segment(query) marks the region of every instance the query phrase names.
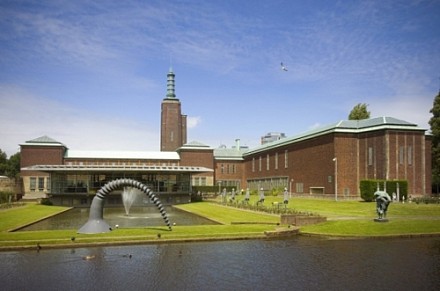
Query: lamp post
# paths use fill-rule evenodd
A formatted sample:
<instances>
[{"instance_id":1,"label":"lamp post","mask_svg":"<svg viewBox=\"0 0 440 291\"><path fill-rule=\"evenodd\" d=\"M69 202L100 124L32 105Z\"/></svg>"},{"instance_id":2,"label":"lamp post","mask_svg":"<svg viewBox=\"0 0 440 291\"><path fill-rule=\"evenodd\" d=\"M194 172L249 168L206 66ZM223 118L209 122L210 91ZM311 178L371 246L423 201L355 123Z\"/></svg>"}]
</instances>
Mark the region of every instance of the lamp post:
<instances>
[{"instance_id":1,"label":"lamp post","mask_svg":"<svg viewBox=\"0 0 440 291\"><path fill-rule=\"evenodd\" d=\"M333 158L333 162L335 163L335 201L339 200L338 199L338 193L337 195L338 189L338 177L337 158L335 158L337 157Z\"/></svg>"},{"instance_id":2,"label":"lamp post","mask_svg":"<svg viewBox=\"0 0 440 291\"><path fill-rule=\"evenodd\" d=\"M294 180L292 178L289 183L289 198L291 198L292 194L291 196L292 192L292 184Z\"/></svg>"}]
</instances>

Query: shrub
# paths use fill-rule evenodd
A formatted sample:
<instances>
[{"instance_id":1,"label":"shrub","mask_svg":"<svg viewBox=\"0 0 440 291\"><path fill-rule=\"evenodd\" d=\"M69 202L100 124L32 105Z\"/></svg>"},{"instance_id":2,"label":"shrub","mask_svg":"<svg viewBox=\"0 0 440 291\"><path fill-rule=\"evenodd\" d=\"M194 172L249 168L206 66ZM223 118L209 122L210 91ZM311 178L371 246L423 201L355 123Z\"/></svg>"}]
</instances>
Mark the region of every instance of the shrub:
<instances>
[{"instance_id":1,"label":"shrub","mask_svg":"<svg viewBox=\"0 0 440 291\"><path fill-rule=\"evenodd\" d=\"M42 198L40 202L41 205L51 206L53 205L52 201L48 198Z\"/></svg>"},{"instance_id":2,"label":"shrub","mask_svg":"<svg viewBox=\"0 0 440 291\"><path fill-rule=\"evenodd\" d=\"M385 187L386 182L386 192L391 195L393 193L397 193L397 184L399 184L399 191L400 199L405 198L406 201L408 197L408 184L407 180L360 180L360 186L361 198L365 201L370 202L374 200L374 194L377 189L377 185L379 182L379 187L382 191Z\"/></svg>"},{"instance_id":3,"label":"shrub","mask_svg":"<svg viewBox=\"0 0 440 291\"><path fill-rule=\"evenodd\" d=\"M14 198L14 193L9 191L0 191L0 203L8 203L11 201L9 200L12 195L12 201Z\"/></svg>"}]
</instances>

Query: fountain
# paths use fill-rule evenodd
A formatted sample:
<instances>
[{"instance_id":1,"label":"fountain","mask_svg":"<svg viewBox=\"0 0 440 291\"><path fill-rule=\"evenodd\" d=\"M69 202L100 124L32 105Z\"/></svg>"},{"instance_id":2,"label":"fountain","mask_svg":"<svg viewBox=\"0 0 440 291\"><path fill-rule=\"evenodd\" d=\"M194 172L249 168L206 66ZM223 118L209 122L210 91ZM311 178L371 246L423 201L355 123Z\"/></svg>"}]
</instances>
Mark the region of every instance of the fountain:
<instances>
[{"instance_id":1,"label":"fountain","mask_svg":"<svg viewBox=\"0 0 440 291\"><path fill-rule=\"evenodd\" d=\"M122 199L125 210L126 216L129 216L130 212L130 209L137 197L137 193L138 193L137 189L132 187L125 187L124 186L122 194Z\"/></svg>"},{"instance_id":2,"label":"fountain","mask_svg":"<svg viewBox=\"0 0 440 291\"><path fill-rule=\"evenodd\" d=\"M145 185L135 180L131 179L116 179L105 184L102 188L98 190L95 196L92 201L90 208L89 218L86 224L83 225L78 231L78 233L88 234L101 233L108 232L112 230L112 229L108 223L104 221L103 216L103 208L105 199L108 194L114 190L120 187L131 187L136 188L140 190L147 195L150 200L155 204L159 211L164 221L170 230L172 229L170 221L164 208L160 201L150 189Z\"/></svg>"}]
</instances>

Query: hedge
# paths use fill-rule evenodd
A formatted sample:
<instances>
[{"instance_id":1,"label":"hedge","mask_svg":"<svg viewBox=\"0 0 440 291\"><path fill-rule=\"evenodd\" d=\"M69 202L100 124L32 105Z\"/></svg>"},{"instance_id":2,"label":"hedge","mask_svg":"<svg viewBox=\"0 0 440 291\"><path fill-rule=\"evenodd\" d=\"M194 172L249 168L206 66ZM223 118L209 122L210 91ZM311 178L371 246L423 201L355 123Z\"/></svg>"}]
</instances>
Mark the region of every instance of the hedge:
<instances>
[{"instance_id":1,"label":"hedge","mask_svg":"<svg viewBox=\"0 0 440 291\"><path fill-rule=\"evenodd\" d=\"M374 201L374 194L377 190L377 186L379 182L379 190L385 190L386 185L386 191L391 197L392 192L397 194L397 184L399 184L399 191L400 199L408 199L408 180L360 180L360 186L361 198L365 201Z\"/></svg>"}]
</instances>

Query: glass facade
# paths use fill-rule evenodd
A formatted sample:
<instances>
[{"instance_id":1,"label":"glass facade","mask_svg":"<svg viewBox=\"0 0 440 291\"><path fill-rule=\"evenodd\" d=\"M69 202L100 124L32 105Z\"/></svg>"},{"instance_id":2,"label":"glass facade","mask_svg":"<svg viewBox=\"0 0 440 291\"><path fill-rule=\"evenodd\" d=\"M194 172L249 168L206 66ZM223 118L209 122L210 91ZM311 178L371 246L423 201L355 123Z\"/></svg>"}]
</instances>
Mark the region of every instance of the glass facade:
<instances>
[{"instance_id":1,"label":"glass facade","mask_svg":"<svg viewBox=\"0 0 440 291\"><path fill-rule=\"evenodd\" d=\"M189 193L191 189L190 184L190 173L148 173L124 172L94 173L80 173L82 172L73 173L53 172L51 175L51 189L50 194L72 194L76 193L93 194L107 183L116 179L125 178L133 179L147 185L154 193Z\"/></svg>"}]
</instances>

